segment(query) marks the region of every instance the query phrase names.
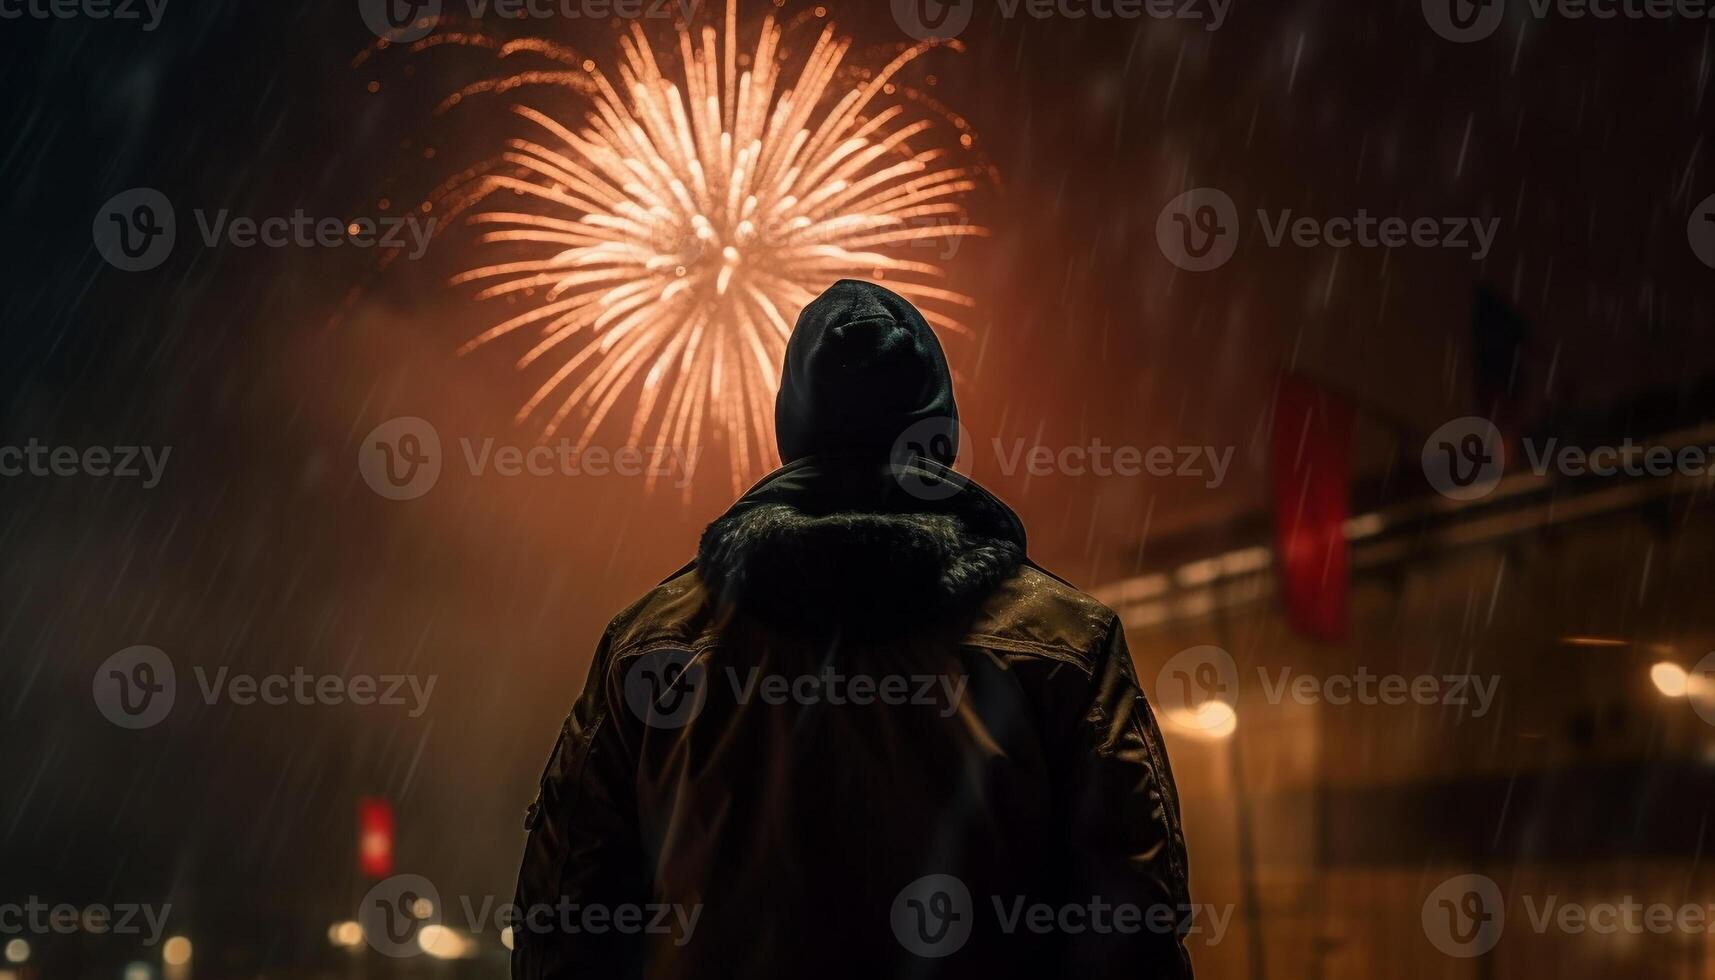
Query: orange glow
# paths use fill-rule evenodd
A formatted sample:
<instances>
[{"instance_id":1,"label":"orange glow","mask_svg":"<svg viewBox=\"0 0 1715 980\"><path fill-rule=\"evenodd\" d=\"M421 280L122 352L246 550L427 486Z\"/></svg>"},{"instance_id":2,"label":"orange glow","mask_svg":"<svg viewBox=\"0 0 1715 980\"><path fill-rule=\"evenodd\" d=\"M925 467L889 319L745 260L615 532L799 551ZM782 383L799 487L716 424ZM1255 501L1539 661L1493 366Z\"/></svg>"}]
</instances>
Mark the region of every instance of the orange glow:
<instances>
[{"instance_id":1,"label":"orange glow","mask_svg":"<svg viewBox=\"0 0 1715 980\"><path fill-rule=\"evenodd\" d=\"M897 73L935 45L917 44L857 83L842 66L851 42L826 28L795 70L780 52L785 32L771 16L763 20L751 60L740 57L735 2L727 11L725 29L679 27L677 51L657 52L639 26L623 39L618 67L603 69L545 41L528 42L533 50L589 72L552 79L589 99L591 112L572 125L529 105L512 106L537 132L510 141L499 168L460 189L456 211L504 190L536 206L473 214L471 223L488 227L482 243L540 246L537 257L487 263L453 277L454 284L480 283L479 298L530 297L523 310L470 340L462 354L526 327L537 337L517 363L521 370L550 359L557 365L517 413L519 423L540 416L544 440L577 414L585 443L623 402L630 417L627 443L699 447L707 430L726 442L735 487L773 464L772 409L778 369L797 311L834 280L847 277L884 278L944 330L966 330L947 310L973 306L971 298L936 284L946 241L986 233L969 222L961 199L977 186L975 168L944 165L944 146L910 147L911 140L932 140L941 129L934 120L905 121L906 104L885 104ZM526 80L524 75L477 84L464 91L506 91Z\"/></svg>"}]
</instances>

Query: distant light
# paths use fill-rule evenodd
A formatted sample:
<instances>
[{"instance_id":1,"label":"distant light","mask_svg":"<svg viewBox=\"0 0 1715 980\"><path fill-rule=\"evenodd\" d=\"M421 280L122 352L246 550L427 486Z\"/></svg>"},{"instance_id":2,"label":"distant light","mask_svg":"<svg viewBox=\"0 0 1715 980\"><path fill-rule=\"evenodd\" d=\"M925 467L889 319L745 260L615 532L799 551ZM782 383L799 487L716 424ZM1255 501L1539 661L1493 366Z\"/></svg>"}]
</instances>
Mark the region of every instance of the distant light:
<instances>
[{"instance_id":1,"label":"distant light","mask_svg":"<svg viewBox=\"0 0 1715 980\"><path fill-rule=\"evenodd\" d=\"M430 918L434 913L434 904L430 899L423 897L417 897L411 907L412 917L422 920Z\"/></svg>"},{"instance_id":2,"label":"distant light","mask_svg":"<svg viewBox=\"0 0 1715 980\"><path fill-rule=\"evenodd\" d=\"M418 934L418 943L422 950L432 956L442 959L456 959L469 955L472 950L472 944L452 929L440 924L429 924L422 927Z\"/></svg>"},{"instance_id":3,"label":"distant light","mask_svg":"<svg viewBox=\"0 0 1715 980\"><path fill-rule=\"evenodd\" d=\"M1349 518L1345 521L1343 526L1344 534L1348 540L1359 540L1373 536L1385 529L1387 523L1380 513L1370 513Z\"/></svg>"},{"instance_id":4,"label":"distant light","mask_svg":"<svg viewBox=\"0 0 1715 980\"><path fill-rule=\"evenodd\" d=\"M162 958L164 963L171 966L183 966L191 961L193 949L190 940L183 936L173 936L166 940L162 949Z\"/></svg>"},{"instance_id":5,"label":"distant light","mask_svg":"<svg viewBox=\"0 0 1715 980\"><path fill-rule=\"evenodd\" d=\"M1560 638L1563 644L1582 647L1598 647L1605 648L1630 646L1630 641L1615 638L1586 636L1571 636Z\"/></svg>"},{"instance_id":6,"label":"distant light","mask_svg":"<svg viewBox=\"0 0 1715 980\"><path fill-rule=\"evenodd\" d=\"M364 943L364 935L361 925L355 921L348 920L335 923L329 927L328 934L330 942L335 946L351 949L356 949Z\"/></svg>"},{"instance_id":7,"label":"distant light","mask_svg":"<svg viewBox=\"0 0 1715 980\"><path fill-rule=\"evenodd\" d=\"M1685 670L1677 664L1664 661L1652 665L1649 673L1651 681L1662 695L1672 698L1686 697L1689 690L1689 676Z\"/></svg>"},{"instance_id":8,"label":"distant light","mask_svg":"<svg viewBox=\"0 0 1715 980\"><path fill-rule=\"evenodd\" d=\"M29 958L31 950L28 942L20 937L7 942L4 948L4 957L7 962L16 964L26 962Z\"/></svg>"},{"instance_id":9,"label":"distant light","mask_svg":"<svg viewBox=\"0 0 1715 980\"><path fill-rule=\"evenodd\" d=\"M19 980L19 976L15 971L9 970L0 970L0 980Z\"/></svg>"},{"instance_id":10,"label":"distant light","mask_svg":"<svg viewBox=\"0 0 1715 980\"><path fill-rule=\"evenodd\" d=\"M1195 739L1211 741L1223 740L1235 734L1237 723L1236 713L1232 706L1222 701L1212 699L1205 702L1196 709L1174 709L1164 712L1164 717L1178 730Z\"/></svg>"},{"instance_id":11,"label":"distant light","mask_svg":"<svg viewBox=\"0 0 1715 980\"><path fill-rule=\"evenodd\" d=\"M506 926L501 930L500 937L502 945L508 950L514 949L514 927L510 926Z\"/></svg>"},{"instance_id":12,"label":"distant light","mask_svg":"<svg viewBox=\"0 0 1715 980\"><path fill-rule=\"evenodd\" d=\"M124 980L151 980L153 972L149 965L142 962L134 961L126 965L122 975Z\"/></svg>"}]
</instances>

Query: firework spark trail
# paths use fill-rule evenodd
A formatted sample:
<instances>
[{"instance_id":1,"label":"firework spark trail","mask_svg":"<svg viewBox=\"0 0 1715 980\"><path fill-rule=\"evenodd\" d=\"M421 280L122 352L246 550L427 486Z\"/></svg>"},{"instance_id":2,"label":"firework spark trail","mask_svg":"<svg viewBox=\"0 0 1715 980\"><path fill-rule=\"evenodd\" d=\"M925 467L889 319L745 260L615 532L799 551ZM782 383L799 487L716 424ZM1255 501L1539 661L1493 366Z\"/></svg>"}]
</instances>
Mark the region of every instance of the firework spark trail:
<instances>
[{"instance_id":1,"label":"firework spark trail","mask_svg":"<svg viewBox=\"0 0 1715 980\"><path fill-rule=\"evenodd\" d=\"M538 257L486 264L454 276L453 284L478 284L480 298L529 296L531 307L481 333L460 350L464 354L528 326L540 335L518 367L564 358L517 413L519 423L545 416L541 438L551 438L574 412L582 413L586 443L631 390L639 389L627 441L638 445L653 422L655 444L698 448L706 425L726 441L735 487L775 461L771 416L778 366L797 311L834 280L845 277L876 278L923 306L928 319L947 330L967 329L949 311L974 305L968 297L936 284L943 272L937 265L897 254L913 245L986 233L969 223L961 199L978 185L976 168L947 165L943 148L911 149L912 139L933 140L940 128L932 118L908 122L906 104L879 104L900 90L892 79L932 44L911 47L833 101L834 88L853 71L843 66L851 43L825 27L795 73L780 49L786 32L770 15L743 64L735 3L727 9L724 30L680 24L671 75L639 25L621 40L617 81L568 50L538 39L509 45L582 70L522 72L472 86L459 96L542 84L573 89L590 107L576 128L529 104L511 106L532 128L532 137L513 138L493 166L455 191L454 214L506 190L534 203L527 209L473 213L484 245L527 243L544 249Z\"/></svg>"}]
</instances>

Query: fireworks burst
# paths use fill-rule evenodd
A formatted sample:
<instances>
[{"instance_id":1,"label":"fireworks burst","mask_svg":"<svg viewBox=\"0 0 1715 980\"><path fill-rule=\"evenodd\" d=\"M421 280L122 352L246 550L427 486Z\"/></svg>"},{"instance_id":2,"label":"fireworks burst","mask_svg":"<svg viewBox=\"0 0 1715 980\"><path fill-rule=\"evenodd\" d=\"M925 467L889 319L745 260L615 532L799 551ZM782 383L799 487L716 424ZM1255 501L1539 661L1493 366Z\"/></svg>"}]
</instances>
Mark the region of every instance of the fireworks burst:
<instances>
[{"instance_id":1,"label":"fireworks burst","mask_svg":"<svg viewBox=\"0 0 1715 980\"><path fill-rule=\"evenodd\" d=\"M512 105L533 134L511 140L495 165L449 191L451 213L471 209L485 247L525 249L459 274L453 283L479 285L479 298L513 297L529 307L473 338L462 354L526 329L538 337L517 367L550 372L516 415L519 423L537 421L548 439L572 418L583 421L583 442L635 391L627 443L699 447L707 430L726 443L735 486L773 462L772 404L784 347L799 308L842 276L878 279L918 303L937 326L962 333L957 311L973 301L942 286L933 244L984 233L968 222L962 199L977 186L978 168L947 164L949 130L967 147L972 139L963 121L894 81L901 69L933 45L911 46L877 70L845 65L851 42L827 26L800 60L782 51L787 31L770 15L750 49L741 51L735 1L727 9L724 30L679 24L676 51L662 55L636 24L621 40L617 78L568 49L538 39L496 45L503 56L523 52L552 58L560 70L522 72L476 84L450 99L533 86L568 89L588 108L580 124L569 125L536 105ZM530 201L528 208L494 210L493 196L506 190ZM440 35L438 42L474 43L471 35Z\"/></svg>"}]
</instances>

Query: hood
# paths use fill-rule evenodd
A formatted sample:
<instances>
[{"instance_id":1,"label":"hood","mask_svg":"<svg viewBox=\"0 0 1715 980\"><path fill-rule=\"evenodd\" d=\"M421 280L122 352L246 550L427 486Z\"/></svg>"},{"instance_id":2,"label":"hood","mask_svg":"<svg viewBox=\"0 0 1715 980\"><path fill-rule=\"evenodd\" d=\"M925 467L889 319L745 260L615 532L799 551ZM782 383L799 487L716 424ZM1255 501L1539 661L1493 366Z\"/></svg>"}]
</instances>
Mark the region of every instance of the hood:
<instances>
[{"instance_id":1,"label":"hood","mask_svg":"<svg viewBox=\"0 0 1715 980\"><path fill-rule=\"evenodd\" d=\"M906 299L880 285L854 280L839 280L803 309L787 344L775 409L776 437L781 459L787 463L813 455L866 452L876 456L890 456L902 439L912 439L922 447L921 454L951 466L957 455L958 425L951 373L939 340L920 312Z\"/></svg>"},{"instance_id":2,"label":"hood","mask_svg":"<svg viewBox=\"0 0 1715 980\"><path fill-rule=\"evenodd\" d=\"M771 622L800 629L886 633L973 606L1026 562L1026 533L1013 511L981 486L937 462L921 458L892 463L866 456L808 457L785 466L760 482L704 531L696 565L712 596Z\"/></svg>"}]
</instances>

